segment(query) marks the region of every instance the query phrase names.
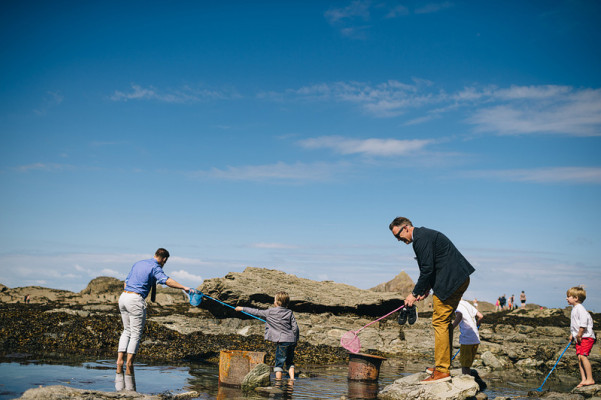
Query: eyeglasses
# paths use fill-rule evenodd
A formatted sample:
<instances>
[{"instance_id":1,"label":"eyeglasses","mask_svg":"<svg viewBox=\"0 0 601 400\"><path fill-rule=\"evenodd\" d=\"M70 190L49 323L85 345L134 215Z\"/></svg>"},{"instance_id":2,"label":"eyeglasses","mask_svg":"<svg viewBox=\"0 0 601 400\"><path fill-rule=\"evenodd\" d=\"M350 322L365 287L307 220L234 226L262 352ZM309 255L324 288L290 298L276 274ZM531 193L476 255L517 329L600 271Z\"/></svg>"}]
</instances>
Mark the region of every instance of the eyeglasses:
<instances>
[{"instance_id":1,"label":"eyeglasses","mask_svg":"<svg viewBox=\"0 0 601 400\"><path fill-rule=\"evenodd\" d=\"M402 226L400 230L394 235L398 240L402 240L402 237L400 235L403 230L408 226L406 225L404 226Z\"/></svg>"}]
</instances>

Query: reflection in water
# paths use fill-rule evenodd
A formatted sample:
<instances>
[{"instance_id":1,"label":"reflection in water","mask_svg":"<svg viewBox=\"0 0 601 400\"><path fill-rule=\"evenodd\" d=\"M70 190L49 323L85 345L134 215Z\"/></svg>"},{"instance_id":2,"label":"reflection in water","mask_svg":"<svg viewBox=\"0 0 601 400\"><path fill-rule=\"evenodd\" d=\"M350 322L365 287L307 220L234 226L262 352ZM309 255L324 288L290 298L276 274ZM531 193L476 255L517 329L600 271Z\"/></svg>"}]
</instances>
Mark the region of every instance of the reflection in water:
<instances>
[{"instance_id":1,"label":"reflection in water","mask_svg":"<svg viewBox=\"0 0 601 400\"><path fill-rule=\"evenodd\" d=\"M148 394L156 394L168 391L174 394L193 390L198 392L203 400L225 399L232 400L262 400L266 398L300 400L324 399L338 400L343 396L349 399L375 399L378 391L396 380L413 372L422 371L427 365L427 360L422 364L413 362L408 366L403 362L383 362L378 382L349 381L347 377L348 373L348 365L336 365L322 366L306 365L299 377L291 386L288 380L277 382L272 378L271 391L244 393L239 389L218 386L218 368L216 364L200 363L179 363L170 365L137 363L135 376L115 375L114 360L97 360L85 362L69 360L55 361L51 363L33 358L18 362L0 362L0 400L19 398L25 390L43 385L63 385L75 388L111 392L115 390L125 390ZM498 372L484 375L480 378L488 384L485 393L489 398L502 397L520 398L541 384L540 376L524 377L509 370L504 376ZM560 373L551 377L546 387L556 391L569 391L577 382L572 375Z\"/></svg>"},{"instance_id":2,"label":"reflection in water","mask_svg":"<svg viewBox=\"0 0 601 400\"><path fill-rule=\"evenodd\" d=\"M357 400L362 399L376 399L378 394L379 386L377 381L366 381L348 380L348 395L349 399Z\"/></svg>"},{"instance_id":3,"label":"reflection in water","mask_svg":"<svg viewBox=\"0 0 601 400\"><path fill-rule=\"evenodd\" d=\"M136 391L135 374L122 374L116 373L115 382L115 390L119 392L124 390L129 391Z\"/></svg>"},{"instance_id":4,"label":"reflection in water","mask_svg":"<svg viewBox=\"0 0 601 400\"><path fill-rule=\"evenodd\" d=\"M246 393L240 388L219 384L216 400L237 400L264 399L267 395L269 399L277 399L286 400L293 399L294 387L294 380L276 380L271 378L272 385L267 387L263 387L255 389L258 393L256 396L251 393Z\"/></svg>"}]
</instances>

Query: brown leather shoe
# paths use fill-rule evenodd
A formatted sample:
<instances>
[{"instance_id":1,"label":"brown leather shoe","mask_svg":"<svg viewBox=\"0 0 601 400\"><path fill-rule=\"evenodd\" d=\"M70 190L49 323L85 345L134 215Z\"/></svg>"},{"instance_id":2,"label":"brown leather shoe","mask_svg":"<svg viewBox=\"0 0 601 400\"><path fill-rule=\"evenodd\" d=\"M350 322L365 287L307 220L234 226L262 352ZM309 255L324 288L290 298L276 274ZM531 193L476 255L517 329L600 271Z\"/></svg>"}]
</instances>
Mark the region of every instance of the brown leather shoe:
<instances>
[{"instance_id":1,"label":"brown leather shoe","mask_svg":"<svg viewBox=\"0 0 601 400\"><path fill-rule=\"evenodd\" d=\"M429 367L425 369L425 372L430 375L432 374L435 369L435 367Z\"/></svg>"},{"instance_id":2,"label":"brown leather shoe","mask_svg":"<svg viewBox=\"0 0 601 400\"><path fill-rule=\"evenodd\" d=\"M443 382L452 380L451 379L451 377L449 373L443 373L435 369L431 375L431 376L421 381L420 380L420 384L427 384Z\"/></svg>"}]
</instances>

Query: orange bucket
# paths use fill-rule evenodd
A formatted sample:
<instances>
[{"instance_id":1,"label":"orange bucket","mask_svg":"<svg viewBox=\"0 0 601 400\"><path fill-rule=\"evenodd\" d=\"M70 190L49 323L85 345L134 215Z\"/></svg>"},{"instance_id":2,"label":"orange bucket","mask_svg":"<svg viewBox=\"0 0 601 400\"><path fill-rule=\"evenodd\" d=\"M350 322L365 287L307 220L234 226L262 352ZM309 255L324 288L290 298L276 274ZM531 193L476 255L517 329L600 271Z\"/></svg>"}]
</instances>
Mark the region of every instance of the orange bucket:
<instances>
[{"instance_id":1,"label":"orange bucket","mask_svg":"<svg viewBox=\"0 0 601 400\"><path fill-rule=\"evenodd\" d=\"M240 387L245 376L257 365L263 363L266 355L266 352L259 352L236 350L220 350L219 373L219 384L235 387Z\"/></svg>"}]
</instances>

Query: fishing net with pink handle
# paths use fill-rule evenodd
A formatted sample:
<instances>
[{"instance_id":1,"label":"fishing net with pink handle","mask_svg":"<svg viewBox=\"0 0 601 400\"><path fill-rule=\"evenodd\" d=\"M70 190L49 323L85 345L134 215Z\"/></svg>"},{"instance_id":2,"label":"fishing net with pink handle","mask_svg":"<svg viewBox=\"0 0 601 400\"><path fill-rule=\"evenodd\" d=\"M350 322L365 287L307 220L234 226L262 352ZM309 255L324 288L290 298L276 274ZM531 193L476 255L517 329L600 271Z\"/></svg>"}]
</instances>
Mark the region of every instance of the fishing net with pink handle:
<instances>
[{"instance_id":1,"label":"fishing net with pink handle","mask_svg":"<svg viewBox=\"0 0 601 400\"><path fill-rule=\"evenodd\" d=\"M341 346L348 350L349 352L353 353L357 353L360 351L361 347L360 341L357 335L360 331L380 320L387 317L393 313L403 308L404 304L396 309L377 319L369 323L363 327L356 331L349 331L344 334L341 338Z\"/></svg>"},{"instance_id":2,"label":"fishing net with pink handle","mask_svg":"<svg viewBox=\"0 0 601 400\"><path fill-rule=\"evenodd\" d=\"M357 353L360 351L361 347L360 341L358 336L356 332L352 331L347 331L341 338L341 346L348 350L349 352L353 353Z\"/></svg>"}]
</instances>

